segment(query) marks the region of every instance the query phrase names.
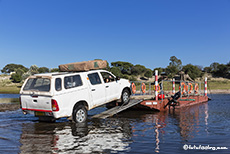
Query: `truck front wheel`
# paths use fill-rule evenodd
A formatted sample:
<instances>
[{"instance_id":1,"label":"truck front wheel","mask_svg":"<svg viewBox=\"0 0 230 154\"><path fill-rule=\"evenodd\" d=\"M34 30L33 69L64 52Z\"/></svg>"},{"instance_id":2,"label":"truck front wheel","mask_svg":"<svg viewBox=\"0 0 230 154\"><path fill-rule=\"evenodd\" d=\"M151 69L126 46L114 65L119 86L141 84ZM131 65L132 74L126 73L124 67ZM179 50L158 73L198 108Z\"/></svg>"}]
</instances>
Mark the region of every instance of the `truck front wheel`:
<instances>
[{"instance_id":1,"label":"truck front wheel","mask_svg":"<svg viewBox=\"0 0 230 154\"><path fill-rule=\"evenodd\" d=\"M122 103L125 105L129 103L130 99L130 93L128 89L124 89L121 96Z\"/></svg>"},{"instance_id":2,"label":"truck front wheel","mask_svg":"<svg viewBox=\"0 0 230 154\"><path fill-rule=\"evenodd\" d=\"M76 106L73 111L73 116L72 114L73 119L72 120L76 123L82 123L86 122L87 118L87 111L84 105L80 104Z\"/></svg>"}]
</instances>

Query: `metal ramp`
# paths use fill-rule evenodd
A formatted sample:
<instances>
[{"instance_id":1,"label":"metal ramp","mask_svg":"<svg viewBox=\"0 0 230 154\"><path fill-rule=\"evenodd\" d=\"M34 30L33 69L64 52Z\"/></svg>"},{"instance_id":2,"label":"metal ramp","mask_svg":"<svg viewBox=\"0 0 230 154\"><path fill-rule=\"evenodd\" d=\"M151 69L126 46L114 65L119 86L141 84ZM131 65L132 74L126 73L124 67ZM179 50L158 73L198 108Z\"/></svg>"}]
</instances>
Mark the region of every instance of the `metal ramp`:
<instances>
[{"instance_id":1,"label":"metal ramp","mask_svg":"<svg viewBox=\"0 0 230 154\"><path fill-rule=\"evenodd\" d=\"M104 119L112 116L129 108L142 102L144 100L136 99L132 99L127 105L117 106L114 107L103 112L93 116L92 118Z\"/></svg>"}]
</instances>

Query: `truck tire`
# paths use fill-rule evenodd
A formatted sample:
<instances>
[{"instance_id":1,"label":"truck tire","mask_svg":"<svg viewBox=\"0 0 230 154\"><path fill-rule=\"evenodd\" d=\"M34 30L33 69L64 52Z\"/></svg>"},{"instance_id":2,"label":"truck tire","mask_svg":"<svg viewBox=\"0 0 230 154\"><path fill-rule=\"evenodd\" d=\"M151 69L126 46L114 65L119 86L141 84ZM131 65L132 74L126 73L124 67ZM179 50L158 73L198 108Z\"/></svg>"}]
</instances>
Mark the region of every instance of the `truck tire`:
<instances>
[{"instance_id":1,"label":"truck tire","mask_svg":"<svg viewBox=\"0 0 230 154\"><path fill-rule=\"evenodd\" d=\"M87 118L87 111L84 105L80 104L76 106L75 106L73 111L72 120L76 123L82 123L86 122Z\"/></svg>"},{"instance_id":2,"label":"truck tire","mask_svg":"<svg viewBox=\"0 0 230 154\"><path fill-rule=\"evenodd\" d=\"M130 93L128 89L124 89L122 92L121 99L123 105L125 105L129 103L130 99Z\"/></svg>"}]
</instances>

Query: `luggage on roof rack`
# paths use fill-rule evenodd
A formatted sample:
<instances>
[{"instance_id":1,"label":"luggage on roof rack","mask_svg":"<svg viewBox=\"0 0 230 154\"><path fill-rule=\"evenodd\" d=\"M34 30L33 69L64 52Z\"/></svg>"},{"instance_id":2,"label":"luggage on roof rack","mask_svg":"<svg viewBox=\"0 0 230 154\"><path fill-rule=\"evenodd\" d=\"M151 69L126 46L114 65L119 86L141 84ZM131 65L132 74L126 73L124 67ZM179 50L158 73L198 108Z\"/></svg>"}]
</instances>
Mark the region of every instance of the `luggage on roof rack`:
<instances>
[{"instance_id":1,"label":"luggage on roof rack","mask_svg":"<svg viewBox=\"0 0 230 154\"><path fill-rule=\"evenodd\" d=\"M82 71L86 71L93 70L102 69L107 67L107 61L105 60L91 60L93 61L89 61L77 62L71 63L59 65L59 70L62 72L67 72Z\"/></svg>"}]
</instances>

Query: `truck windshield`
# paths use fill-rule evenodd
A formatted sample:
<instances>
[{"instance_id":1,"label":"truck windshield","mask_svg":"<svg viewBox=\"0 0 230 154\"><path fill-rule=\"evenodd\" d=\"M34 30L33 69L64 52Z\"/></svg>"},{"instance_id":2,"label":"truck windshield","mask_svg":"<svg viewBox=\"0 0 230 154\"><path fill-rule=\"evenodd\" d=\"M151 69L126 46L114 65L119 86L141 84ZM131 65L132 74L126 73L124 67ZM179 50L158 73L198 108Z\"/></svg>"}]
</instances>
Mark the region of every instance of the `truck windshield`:
<instances>
[{"instance_id":1,"label":"truck windshield","mask_svg":"<svg viewBox=\"0 0 230 154\"><path fill-rule=\"evenodd\" d=\"M28 80L23 89L23 90L27 91L26 90L36 91L40 91L49 92L50 90L50 79L46 78L32 78L28 79Z\"/></svg>"}]
</instances>

